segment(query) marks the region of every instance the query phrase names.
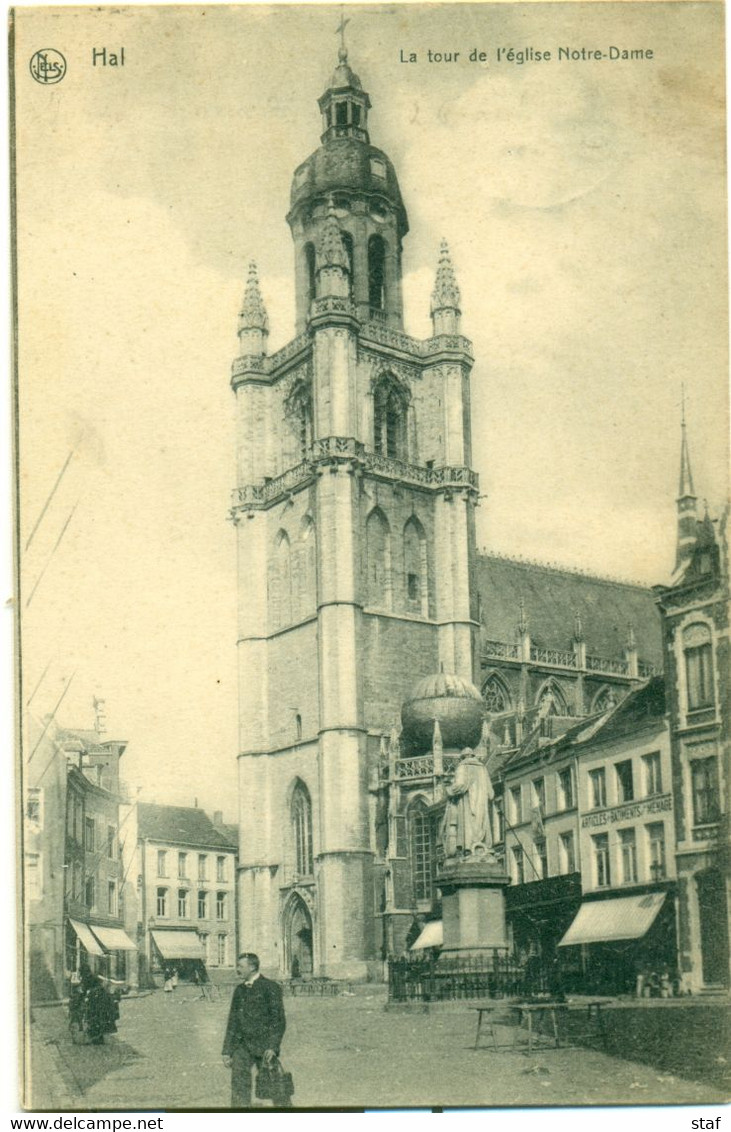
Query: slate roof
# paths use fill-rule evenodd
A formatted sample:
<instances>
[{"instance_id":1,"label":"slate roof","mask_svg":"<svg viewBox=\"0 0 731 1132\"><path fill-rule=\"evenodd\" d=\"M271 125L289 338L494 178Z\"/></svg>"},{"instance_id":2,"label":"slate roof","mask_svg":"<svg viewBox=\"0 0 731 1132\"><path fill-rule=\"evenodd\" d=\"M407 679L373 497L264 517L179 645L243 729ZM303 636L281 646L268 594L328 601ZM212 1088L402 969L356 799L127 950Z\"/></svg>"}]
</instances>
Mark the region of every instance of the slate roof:
<instances>
[{"instance_id":1,"label":"slate roof","mask_svg":"<svg viewBox=\"0 0 731 1132\"><path fill-rule=\"evenodd\" d=\"M178 845L229 850L238 848L238 839L232 840L224 830L215 827L209 817L202 809L190 807L180 807L141 802L138 806L138 834L140 839L148 839L174 845Z\"/></svg>"},{"instance_id":2,"label":"slate roof","mask_svg":"<svg viewBox=\"0 0 731 1132\"><path fill-rule=\"evenodd\" d=\"M666 690L664 676L655 676L644 685L631 691L608 716L605 723L595 731L591 738L592 743L603 742L638 733L646 725L659 723L666 715ZM580 736L578 742L583 742Z\"/></svg>"},{"instance_id":3,"label":"slate roof","mask_svg":"<svg viewBox=\"0 0 731 1132\"><path fill-rule=\"evenodd\" d=\"M580 614L588 654L606 657L623 657L629 625L633 627L639 658L662 670L663 662L660 618L653 591L640 585L596 577L546 565L479 553L477 557L477 585L480 596L484 639L511 643L515 641L522 597L532 643L539 647L571 651L575 611Z\"/></svg>"}]
</instances>

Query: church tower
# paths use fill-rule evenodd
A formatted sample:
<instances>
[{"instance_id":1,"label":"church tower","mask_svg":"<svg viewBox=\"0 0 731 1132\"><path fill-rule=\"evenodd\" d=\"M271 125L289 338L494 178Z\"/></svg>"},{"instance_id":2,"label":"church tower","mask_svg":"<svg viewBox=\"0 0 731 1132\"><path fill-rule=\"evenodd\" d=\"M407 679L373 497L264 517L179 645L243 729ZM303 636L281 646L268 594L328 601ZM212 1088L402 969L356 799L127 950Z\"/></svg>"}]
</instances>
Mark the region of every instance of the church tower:
<instances>
[{"instance_id":1,"label":"church tower","mask_svg":"<svg viewBox=\"0 0 731 1132\"><path fill-rule=\"evenodd\" d=\"M431 306L433 337L419 341L403 332L402 244L409 225L394 168L386 155L369 141L369 97L350 65L343 43L335 71L319 103L322 119L321 145L294 173L288 221L294 242L297 336L276 354L267 355L268 320L252 264L239 319L240 352L231 375L238 413L238 477L231 514L237 529L239 584L238 640L240 707L239 752L240 808L239 938L242 948L259 953L264 969L280 976L313 974L354 979L381 968L385 906L399 901L385 883L387 841L370 786L405 697L418 680L439 670L474 680L478 625L474 582L476 477L470 466L470 342L460 335L460 295L446 243L441 245Z\"/></svg>"}]
</instances>

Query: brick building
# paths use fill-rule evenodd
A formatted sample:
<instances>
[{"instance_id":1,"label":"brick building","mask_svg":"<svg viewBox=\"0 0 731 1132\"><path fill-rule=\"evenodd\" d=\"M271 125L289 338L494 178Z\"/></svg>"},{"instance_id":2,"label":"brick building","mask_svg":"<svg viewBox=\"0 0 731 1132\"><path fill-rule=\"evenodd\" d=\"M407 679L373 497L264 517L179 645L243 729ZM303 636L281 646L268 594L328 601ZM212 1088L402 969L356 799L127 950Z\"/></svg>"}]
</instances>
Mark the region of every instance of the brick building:
<instances>
[{"instance_id":1,"label":"brick building","mask_svg":"<svg viewBox=\"0 0 731 1132\"><path fill-rule=\"evenodd\" d=\"M182 977L191 977L203 962L208 969L233 970L237 956L236 923L236 885L237 841L230 828L224 825L220 812L212 820L199 808L139 803L137 809L137 849L135 857L139 912L138 933L140 953L144 958L145 981L159 981L164 969L176 967Z\"/></svg>"}]
</instances>

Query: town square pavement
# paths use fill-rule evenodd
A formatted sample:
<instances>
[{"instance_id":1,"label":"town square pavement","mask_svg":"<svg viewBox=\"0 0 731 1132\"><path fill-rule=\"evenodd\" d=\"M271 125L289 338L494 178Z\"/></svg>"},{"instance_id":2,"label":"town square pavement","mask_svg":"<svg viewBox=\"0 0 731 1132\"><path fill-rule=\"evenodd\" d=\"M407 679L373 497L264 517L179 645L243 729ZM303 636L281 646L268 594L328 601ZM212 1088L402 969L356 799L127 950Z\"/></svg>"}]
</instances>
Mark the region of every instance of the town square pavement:
<instances>
[{"instance_id":1,"label":"town square pavement","mask_svg":"<svg viewBox=\"0 0 731 1132\"><path fill-rule=\"evenodd\" d=\"M281 1058L295 1078L297 1107L497 1106L719 1103L727 1092L718 1084L694 1080L647 1065L610 1056L593 1048L540 1048L529 1056L523 1048L473 1050L476 1014L465 1004L427 1013L385 1012L382 988L361 988L357 994L325 998L285 997L288 1023ZM201 1001L195 989L182 984L172 996L159 991L122 1001L119 1031L102 1047L72 1045L68 1033L65 1007L36 1007L31 1028L32 1092L28 1109L57 1111L223 1109L229 1103L229 1076L220 1054L231 989L223 988L215 1002ZM514 1031L505 1026L501 1037L510 1041Z\"/></svg>"}]
</instances>

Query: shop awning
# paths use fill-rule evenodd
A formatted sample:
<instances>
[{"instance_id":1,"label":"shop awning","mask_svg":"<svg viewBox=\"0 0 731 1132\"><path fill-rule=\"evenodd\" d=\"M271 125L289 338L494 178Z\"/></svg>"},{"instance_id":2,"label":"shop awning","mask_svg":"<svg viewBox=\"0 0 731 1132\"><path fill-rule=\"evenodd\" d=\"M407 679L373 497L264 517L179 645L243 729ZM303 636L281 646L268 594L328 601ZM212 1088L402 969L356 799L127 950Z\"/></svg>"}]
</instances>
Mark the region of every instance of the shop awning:
<instances>
[{"instance_id":1,"label":"shop awning","mask_svg":"<svg viewBox=\"0 0 731 1132\"><path fill-rule=\"evenodd\" d=\"M103 957L104 952L88 925L71 919L68 920L82 945L88 954L96 956Z\"/></svg>"},{"instance_id":2,"label":"shop awning","mask_svg":"<svg viewBox=\"0 0 731 1132\"><path fill-rule=\"evenodd\" d=\"M128 950L137 950L137 946L123 930L119 928L103 926L91 925L91 930L103 947L109 951Z\"/></svg>"},{"instance_id":3,"label":"shop awning","mask_svg":"<svg viewBox=\"0 0 731 1132\"><path fill-rule=\"evenodd\" d=\"M153 940L161 955L165 959L198 959L203 960L205 956L204 947L197 933L193 931L158 931L151 932Z\"/></svg>"},{"instance_id":4,"label":"shop awning","mask_svg":"<svg viewBox=\"0 0 731 1132\"><path fill-rule=\"evenodd\" d=\"M570 927L558 945L565 946L636 939L645 935L654 921L665 899L664 891L647 894L583 903Z\"/></svg>"},{"instance_id":5,"label":"shop awning","mask_svg":"<svg viewBox=\"0 0 731 1132\"><path fill-rule=\"evenodd\" d=\"M443 943L443 921L431 921L425 925L419 936L410 949L411 951L423 949L431 947L441 947Z\"/></svg>"}]
</instances>

